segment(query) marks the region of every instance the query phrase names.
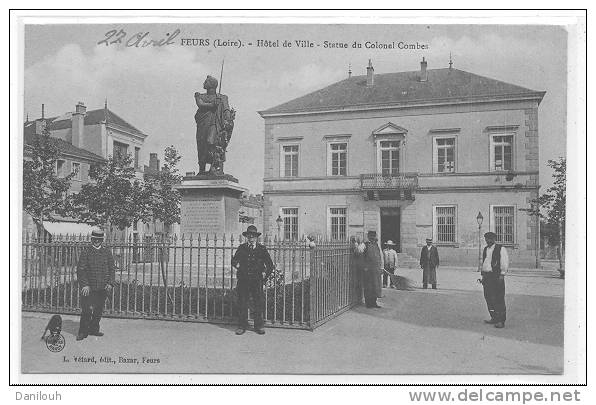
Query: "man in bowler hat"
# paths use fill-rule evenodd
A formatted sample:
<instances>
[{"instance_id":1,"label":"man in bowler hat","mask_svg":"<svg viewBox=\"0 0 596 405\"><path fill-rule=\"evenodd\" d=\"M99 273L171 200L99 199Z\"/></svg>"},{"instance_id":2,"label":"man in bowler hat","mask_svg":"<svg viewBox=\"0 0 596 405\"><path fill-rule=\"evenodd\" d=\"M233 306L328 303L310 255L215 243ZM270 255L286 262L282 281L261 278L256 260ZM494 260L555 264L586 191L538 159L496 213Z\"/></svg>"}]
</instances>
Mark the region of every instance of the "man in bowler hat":
<instances>
[{"instance_id":1,"label":"man in bowler hat","mask_svg":"<svg viewBox=\"0 0 596 405\"><path fill-rule=\"evenodd\" d=\"M484 247L482 260L483 262L481 271L484 294L488 309L491 319L484 322L488 324L492 324L497 328L503 328L506 318L505 293L505 287L504 276L507 272L509 267L509 260L507 251L502 245L495 243L497 239L497 235L493 232L487 232L484 235L487 246Z\"/></svg>"},{"instance_id":2,"label":"man in bowler hat","mask_svg":"<svg viewBox=\"0 0 596 405\"><path fill-rule=\"evenodd\" d=\"M100 332L100 322L103 311L104 305L108 292L112 290L115 279L115 265L111 250L103 245L104 233L100 230L93 230L91 236L91 245L85 248L80 256L77 267L77 277L78 283L81 288L81 313L79 331L76 339L77 341L85 339L88 335L97 336L103 336L104 332Z\"/></svg>"},{"instance_id":3,"label":"man in bowler hat","mask_svg":"<svg viewBox=\"0 0 596 405\"><path fill-rule=\"evenodd\" d=\"M250 225L242 235L246 237L247 241L239 246L232 259L232 265L237 271L238 315L238 327L235 333L239 335L243 334L248 328L248 310L249 298L252 298L254 305L254 328L256 333L262 335L266 333L263 329L264 324L263 315L263 284L270 276L274 268L273 262L265 246L257 242L257 239L261 234L254 225Z\"/></svg>"},{"instance_id":4,"label":"man in bowler hat","mask_svg":"<svg viewBox=\"0 0 596 405\"><path fill-rule=\"evenodd\" d=\"M429 283L431 284L433 289L437 289L436 270L439 265L439 258L438 251L436 247L432 245L432 238L426 238L426 246L422 247L420 258L420 266L423 270L423 288L427 289Z\"/></svg>"}]
</instances>

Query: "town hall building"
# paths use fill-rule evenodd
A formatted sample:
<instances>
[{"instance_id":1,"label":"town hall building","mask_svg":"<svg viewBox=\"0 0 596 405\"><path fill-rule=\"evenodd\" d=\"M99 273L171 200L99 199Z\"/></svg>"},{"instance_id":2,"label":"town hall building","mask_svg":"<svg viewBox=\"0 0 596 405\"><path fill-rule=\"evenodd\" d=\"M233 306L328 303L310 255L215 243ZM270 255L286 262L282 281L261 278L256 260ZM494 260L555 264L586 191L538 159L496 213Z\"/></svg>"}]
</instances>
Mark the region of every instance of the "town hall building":
<instances>
[{"instance_id":1,"label":"town hall building","mask_svg":"<svg viewBox=\"0 0 596 405\"><path fill-rule=\"evenodd\" d=\"M284 240L300 239L305 235L317 235L331 239L363 238L369 230L376 230L381 241L394 240L399 251L417 257L426 238L431 237L438 247L443 264L474 265L478 264L479 244L485 244L480 235L489 230L496 232L500 243L508 247L513 265L531 266L535 265L539 226L537 219L523 211L539 193L538 107L546 92L536 91L453 68L428 69L424 57L417 71L376 74L370 60L364 76L353 76L306 95L260 112L265 122L264 231L274 236L279 228Z\"/></svg>"}]
</instances>

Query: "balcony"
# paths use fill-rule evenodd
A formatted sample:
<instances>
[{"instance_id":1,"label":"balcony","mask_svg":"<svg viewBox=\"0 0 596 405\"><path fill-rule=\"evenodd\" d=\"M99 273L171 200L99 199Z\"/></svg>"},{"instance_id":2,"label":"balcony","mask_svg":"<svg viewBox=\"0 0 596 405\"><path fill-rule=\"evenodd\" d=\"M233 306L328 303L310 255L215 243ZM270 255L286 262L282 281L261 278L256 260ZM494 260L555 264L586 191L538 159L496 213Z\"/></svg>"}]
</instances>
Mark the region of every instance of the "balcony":
<instances>
[{"instance_id":1,"label":"balcony","mask_svg":"<svg viewBox=\"0 0 596 405\"><path fill-rule=\"evenodd\" d=\"M360 179L361 183L360 188L365 194L365 199L370 200L415 200L415 192L418 187L418 177L417 173L408 173L386 174L374 173L372 174L361 174Z\"/></svg>"}]
</instances>

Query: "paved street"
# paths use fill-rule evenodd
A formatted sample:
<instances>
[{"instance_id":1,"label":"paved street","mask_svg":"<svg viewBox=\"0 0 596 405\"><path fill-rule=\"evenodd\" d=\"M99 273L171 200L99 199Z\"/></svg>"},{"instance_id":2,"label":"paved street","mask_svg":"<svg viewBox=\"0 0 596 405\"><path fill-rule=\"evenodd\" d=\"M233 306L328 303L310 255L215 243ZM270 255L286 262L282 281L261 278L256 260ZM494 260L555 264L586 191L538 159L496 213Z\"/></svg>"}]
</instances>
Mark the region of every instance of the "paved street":
<instances>
[{"instance_id":1,"label":"paved street","mask_svg":"<svg viewBox=\"0 0 596 405\"><path fill-rule=\"evenodd\" d=\"M383 309L356 307L312 332L268 327L266 336L260 336L251 331L242 336L236 336L232 325L115 319L105 319L101 322L105 337L90 337L80 342L75 341L78 324L78 316L63 316L63 334L67 345L61 353L51 353L39 338L51 314L24 313L22 317L22 368L25 373L54 372L77 373L244 373L369 374L558 374L563 373L563 302L564 280L558 279L556 271L516 270L506 279L508 319L505 329L497 329L481 322L488 317L480 285L475 282L479 275L471 269L440 268L438 272L439 290L420 289L421 272L416 269L399 271L416 282L413 291L384 290L385 297L379 301ZM75 357L94 357L95 362L76 362ZM102 356L111 358L115 363L100 362ZM131 358L131 363L118 361Z\"/></svg>"}]
</instances>

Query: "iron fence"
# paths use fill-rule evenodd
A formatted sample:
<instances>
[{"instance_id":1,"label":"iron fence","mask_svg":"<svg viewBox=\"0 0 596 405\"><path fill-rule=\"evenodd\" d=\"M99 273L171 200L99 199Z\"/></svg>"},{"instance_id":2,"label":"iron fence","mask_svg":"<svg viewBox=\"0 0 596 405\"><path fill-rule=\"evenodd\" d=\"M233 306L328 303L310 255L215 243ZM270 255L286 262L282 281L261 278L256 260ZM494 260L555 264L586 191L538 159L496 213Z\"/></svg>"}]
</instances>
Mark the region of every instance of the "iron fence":
<instances>
[{"instance_id":1,"label":"iron fence","mask_svg":"<svg viewBox=\"0 0 596 405\"><path fill-rule=\"evenodd\" d=\"M105 312L108 317L143 318L203 322L236 323L237 302L236 287L236 271L230 265L232 256L243 238L211 235L176 236L121 240L109 239L104 244L111 249L116 263L115 286L108 295ZM315 247L309 246L309 240L287 242L265 237L262 242L267 246L275 265L275 271L264 287L264 317L267 326L313 329L351 307L358 299L356 271L350 264L351 247L344 241L317 241ZM28 234L23 236L22 265L22 310L58 313L80 313L80 289L77 281L76 268L81 251L90 243L87 236L57 235L45 240L39 240Z\"/></svg>"}]
</instances>

